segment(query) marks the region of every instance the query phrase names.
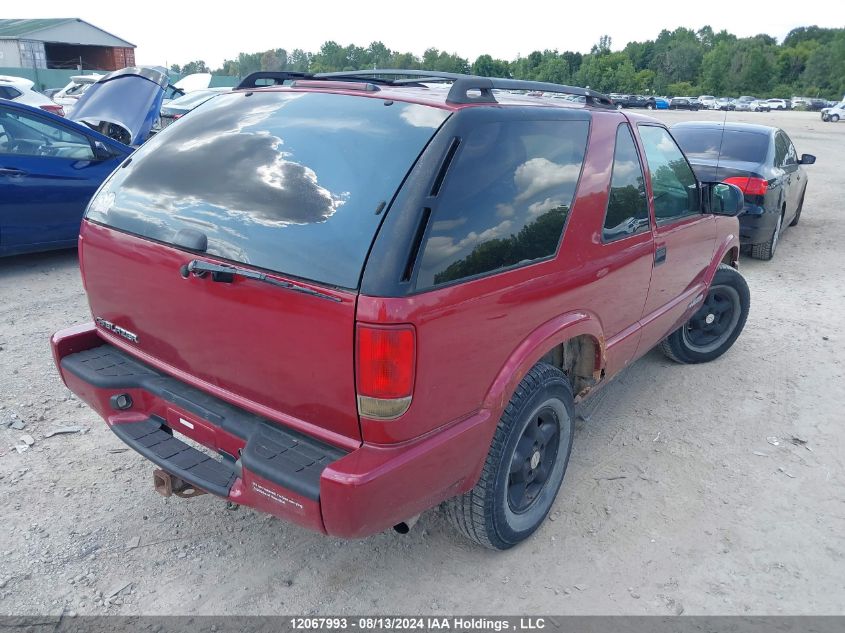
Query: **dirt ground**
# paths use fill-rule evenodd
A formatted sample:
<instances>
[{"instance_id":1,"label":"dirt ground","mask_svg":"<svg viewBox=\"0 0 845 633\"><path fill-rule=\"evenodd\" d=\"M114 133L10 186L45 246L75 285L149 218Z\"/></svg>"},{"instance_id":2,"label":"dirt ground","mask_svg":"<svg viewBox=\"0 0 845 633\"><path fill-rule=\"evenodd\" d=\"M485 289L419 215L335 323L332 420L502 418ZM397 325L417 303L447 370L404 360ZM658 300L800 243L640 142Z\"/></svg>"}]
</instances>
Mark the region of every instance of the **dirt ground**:
<instances>
[{"instance_id":1,"label":"dirt ground","mask_svg":"<svg viewBox=\"0 0 845 633\"><path fill-rule=\"evenodd\" d=\"M845 212L843 208L845 123L823 124L816 113L729 114L729 119L767 123L787 129L799 151L816 154L800 225L785 232L773 262L741 260L752 292L752 310L744 332L727 356L703 366L678 366L653 351L607 389L590 422L579 423L569 470L550 518L531 540L513 550L494 554L461 539L436 510L426 513L407 537L390 532L352 543L323 537L244 508L234 509L211 495L192 500L164 499L152 491L152 465L124 446L92 411L69 394L53 367L48 342L52 331L90 318L73 251L0 259L0 423L22 420L25 429L0 428L0 614L312 614L316 613L799 614L845 614L845 316ZM720 113L656 113L663 120L721 118ZM45 437L52 428L78 424L86 432ZM20 455L13 447L27 433L36 443Z\"/></svg>"}]
</instances>

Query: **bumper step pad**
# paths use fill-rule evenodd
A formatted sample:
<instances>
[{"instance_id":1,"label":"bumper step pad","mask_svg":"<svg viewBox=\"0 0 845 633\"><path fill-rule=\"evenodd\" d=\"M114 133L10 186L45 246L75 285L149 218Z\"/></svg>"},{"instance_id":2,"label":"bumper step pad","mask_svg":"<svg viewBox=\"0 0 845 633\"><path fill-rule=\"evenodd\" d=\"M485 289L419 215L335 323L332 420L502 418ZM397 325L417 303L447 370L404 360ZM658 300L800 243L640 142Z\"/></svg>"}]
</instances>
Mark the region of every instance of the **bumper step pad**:
<instances>
[{"instance_id":1,"label":"bumper step pad","mask_svg":"<svg viewBox=\"0 0 845 633\"><path fill-rule=\"evenodd\" d=\"M161 418L153 417L145 421L113 425L111 430L129 446L163 469L188 483L208 492L224 497L228 496L230 489L236 478L235 464L216 460L176 438L166 431Z\"/></svg>"},{"instance_id":2,"label":"bumper step pad","mask_svg":"<svg viewBox=\"0 0 845 633\"><path fill-rule=\"evenodd\" d=\"M169 431L164 420L155 416L140 422L115 424L111 428L125 443L166 471L208 492L226 497L239 472L240 466L271 482L314 500L319 500L320 475L326 466L346 455L345 451L246 411L160 372L111 345L105 345L69 355L61 359L61 367L85 382L105 390L142 389L168 403L186 410L228 433L245 441L238 463L224 457L221 463L174 437Z\"/></svg>"}]
</instances>

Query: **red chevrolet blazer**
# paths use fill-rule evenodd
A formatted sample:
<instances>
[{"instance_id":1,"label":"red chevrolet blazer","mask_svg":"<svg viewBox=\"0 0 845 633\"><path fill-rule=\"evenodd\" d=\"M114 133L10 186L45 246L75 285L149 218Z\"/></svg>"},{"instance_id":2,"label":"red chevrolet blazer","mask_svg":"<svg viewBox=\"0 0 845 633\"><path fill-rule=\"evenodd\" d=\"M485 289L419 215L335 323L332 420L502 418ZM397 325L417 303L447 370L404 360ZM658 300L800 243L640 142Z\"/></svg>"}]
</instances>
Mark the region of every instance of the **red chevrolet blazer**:
<instances>
[{"instance_id":1,"label":"red chevrolet blazer","mask_svg":"<svg viewBox=\"0 0 845 633\"><path fill-rule=\"evenodd\" d=\"M573 439L573 408L656 345L682 364L709 361L728 351L745 325L750 293L737 268L742 192L732 185L699 182L666 126L651 118L616 110L608 98L593 91L550 84L416 71L325 74L260 73L181 118L126 159L93 197L81 227L78 252L93 322L57 332L51 343L64 384L97 411L120 439L156 465L156 487L165 494L211 493L331 535L358 538L396 526L406 529L421 512L442 503L456 528L482 545L503 550L527 538L546 517L564 477ZM551 98L554 93L578 94L583 103Z\"/></svg>"}]
</instances>

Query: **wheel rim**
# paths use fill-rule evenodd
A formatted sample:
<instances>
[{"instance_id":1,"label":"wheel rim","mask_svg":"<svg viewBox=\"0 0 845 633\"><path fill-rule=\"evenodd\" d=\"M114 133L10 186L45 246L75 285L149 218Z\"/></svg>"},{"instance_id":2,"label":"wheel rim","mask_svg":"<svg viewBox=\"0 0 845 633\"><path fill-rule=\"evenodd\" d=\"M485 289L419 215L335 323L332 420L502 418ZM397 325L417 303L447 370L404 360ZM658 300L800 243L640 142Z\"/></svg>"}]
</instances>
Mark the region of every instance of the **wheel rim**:
<instances>
[{"instance_id":1,"label":"wheel rim","mask_svg":"<svg viewBox=\"0 0 845 633\"><path fill-rule=\"evenodd\" d=\"M507 494L509 508L515 514L521 514L529 510L535 503L548 482L557 459L558 448L560 444L560 422L556 413L551 407L546 406L542 408L528 421L516 445L511 460Z\"/></svg>"},{"instance_id":2,"label":"wheel rim","mask_svg":"<svg viewBox=\"0 0 845 633\"><path fill-rule=\"evenodd\" d=\"M738 293L732 286L721 285L711 287L702 306L688 322L682 330L682 334L685 344L694 351L701 353L708 353L717 349L729 339L735 329L741 314L740 298Z\"/></svg>"}]
</instances>

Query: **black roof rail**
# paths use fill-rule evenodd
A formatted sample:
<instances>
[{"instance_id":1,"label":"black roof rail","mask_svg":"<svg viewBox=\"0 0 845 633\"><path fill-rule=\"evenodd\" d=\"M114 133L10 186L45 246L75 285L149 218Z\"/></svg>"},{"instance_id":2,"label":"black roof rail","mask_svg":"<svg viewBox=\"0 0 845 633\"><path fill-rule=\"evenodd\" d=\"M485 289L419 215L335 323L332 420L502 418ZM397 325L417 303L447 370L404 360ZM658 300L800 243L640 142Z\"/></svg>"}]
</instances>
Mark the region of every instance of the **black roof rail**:
<instances>
[{"instance_id":1,"label":"black roof rail","mask_svg":"<svg viewBox=\"0 0 845 633\"><path fill-rule=\"evenodd\" d=\"M385 82L397 85L408 85L408 83L439 82L451 81L452 85L447 96L447 102L452 104L497 103L493 90L517 90L536 91L583 96L589 105L605 108L615 108L611 99L605 94L589 89L545 82L485 77L455 73L424 70L390 69L374 69L315 75L315 77L331 77L336 79L341 77L358 78L387 79L393 77L398 78ZM478 95L470 95L469 91L478 91Z\"/></svg>"},{"instance_id":2,"label":"black roof rail","mask_svg":"<svg viewBox=\"0 0 845 633\"><path fill-rule=\"evenodd\" d=\"M235 90L265 87L269 85L282 85L287 81L293 81L297 79L310 79L315 76L311 73L288 71L259 71L251 73L247 76L236 86ZM258 83L259 80L272 80L272 83Z\"/></svg>"}]
</instances>

